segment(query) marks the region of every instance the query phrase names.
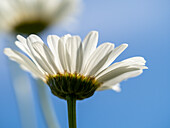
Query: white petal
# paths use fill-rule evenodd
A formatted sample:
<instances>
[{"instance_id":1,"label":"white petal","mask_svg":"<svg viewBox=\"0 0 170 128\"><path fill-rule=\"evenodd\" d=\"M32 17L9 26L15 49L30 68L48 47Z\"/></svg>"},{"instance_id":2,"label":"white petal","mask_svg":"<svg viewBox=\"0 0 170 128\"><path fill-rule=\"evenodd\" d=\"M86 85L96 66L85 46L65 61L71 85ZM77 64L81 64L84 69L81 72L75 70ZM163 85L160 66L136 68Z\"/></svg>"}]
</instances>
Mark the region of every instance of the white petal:
<instances>
[{"instance_id":1,"label":"white petal","mask_svg":"<svg viewBox=\"0 0 170 128\"><path fill-rule=\"evenodd\" d=\"M35 50L40 56L43 61L47 65L50 70L52 70L53 74L57 74L59 71L58 67L56 66L54 61L54 57L52 53L48 47L44 44L37 42L36 41L33 45L33 46Z\"/></svg>"},{"instance_id":2,"label":"white petal","mask_svg":"<svg viewBox=\"0 0 170 128\"><path fill-rule=\"evenodd\" d=\"M82 70L84 67L86 62L91 55L96 49L98 41L98 32L97 31L93 31L89 33L88 34L85 38L82 43L83 51L83 61Z\"/></svg>"},{"instance_id":3,"label":"white petal","mask_svg":"<svg viewBox=\"0 0 170 128\"><path fill-rule=\"evenodd\" d=\"M81 43L81 40L79 36L75 36L68 38L66 43L66 47L67 53L66 51L67 57L68 62L67 60L67 62L70 72L73 73L76 71L77 61L77 53Z\"/></svg>"},{"instance_id":4,"label":"white petal","mask_svg":"<svg viewBox=\"0 0 170 128\"><path fill-rule=\"evenodd\" d=\"M76 65L76 69L77 73L81 73L80 72L82 68L83 62L83 53L82 44L81 42L77 51L77 56Z\"/></svg>"},{"instance_id":5,"label":"white petal","mask_svg":"<svg viewBox=\"0 0 170 128\"><path fill-rule=\"evenodd\" d=\"M110 43L105 43L101 45L93 52L93 53L88 60L85 67L84 72L83 74L92 76L93 75L102 67L108 58L110 54L114 47L114 45Z\"/></svg>"},{"instance_id":6,"label":"white petal","mask_svg":"<svg viewBox=\"0 0 170 128\"><path fill-rule=\"evenodd\" d=\"M124 44L120 45L121 46L115 48L111 53L108 58L106 62L102 67L102 68L99 69L101 70L97 70L99 71L94 75L96 75L106 68L119 56L128 46L127 44Z\"/></svg>"},{"instance_id":7,"label":"white petal","mask_svg":"<svg viewBox=\"0 0 170 128\"><path fill-rule=\"evenodd\" d=\"M124 60L121 62L131 63L141 65L145 65L146 61L143 57L131 57L131 58Z\"/></svg>"},{"instance_id":8,"label":"white petal","mask_svg":"<svg viewBox=\"0 0 170 128\"><path fill-rule=\"evenodd\" d=\"M61 73L65 72L63 71L63 67L61 65L58 53L58 42L60 38L58 36L54 35L50 35L49 37L48 35L47 42L49 47L53 54L55 59L55 63L59 69Z\"/></svg>"},{"instance_id":9,"label":"white petal","mask_svg":"<svg viewBox=\"0 0 170 128\"><path fill-rule=\"evenodd\" d=\"M148 69L148 67L141 65L133 65L126 67L129 68L133 68L144 69Z\"/></svg>"},{"instance_id":10,"label":"white petal","mask_svg":"<svg viewBox=\"0 0 170 128\"><path fill-rule=\"evenodd\" d=\"M65 45L67 40L67 39L72 36L69 34L63 36L59 39L62 40Z\"/></svg>"},{"instance_id":11,"label":"white petal","mask_svg":"<svg viewBox=\"0 0 170 128\"><path fill-rule=\"evenodd\" d=\"M29 39L26 40L23 36L19 35L18 34L17 39L20 40L15 42L15 43L18 48L19 48L29 56L37 66L38 68L43 74L46 73L39 65L36 60L32 54L31 50L32 44L32 42L30 40L31 36L27 38ZM30 46L31 44L31 48Z\"/></svg>"},{"instance_id":12,"label":"white petal","mask_svg":"<svg viewBox=\"0 0 170 128\"><path fill-rule=\"evenodd\" d=\"M64 71L67 70L67 65L66 58L66 54L65 41L62 39L60 39L58 43L58 54L61 65Z\"/></svg>"},{"instance_id":13,"label":"white petal","mask_svg":"<svg viewBox=\"0 0 170 128\"><path fill-rule=\"evenodd\" d=\"M135 70L137 71L128 72L123 74L119 76L104 83L103 86L106 86L119 83L124 80L134 77L135 77L143 73L143 70Z\"/></svg>"},{"instance_id":14,"label":"white petal","mask_svg":"<svg viewBox=\"0 0 170 128\"><path fill-rule=\"evenodd\" d=\"M39 53L37 53L33 47L33 45L35 42L34 43L30 41L33 40L31 38L33 37L29 36L27 39L27 44L30 50L31 56L32 54L32 59L39 69L40 70L41 70L46 73L49 74L53 74L53 71L48 67L49 66L45 64L47 63L43 61L42 58ZM42 42L38 42L43 44L45 43Z\"/></svg>"},{"instance_id":15,"label":"white petal","mask_svg":"<svg viewBox=\"0 0 170 128\"><path fill-rule=\"evenodd\" d=\"M21 42L17 41L16 40L15 45L19 48L25 53L30 56L31 56L30 52L26 45L25 45Z\"/></svg>"},{"instance_id":16,"label":"white petal","mask_svg":"<svg viewBox=\"0 0 170 128\"><path fill-rule=\"evenodd\" d=\"M21 65L21 67L25 67L25 69L31 73L32 73L32 75L37 77L43 80L44 80L44 74L42 74L40 70L36 67L34 63L24 55L14 50L9 49L11 48L6 48L5 47L4 52L11 60L15 61Z\"/></svg>"},{"instance_id":17,"label":"white petal","mask_svg":"<svg viewBox=\"0 0 170 128\"><path fill-rule=\"evenodd\" d=\"M19 35L17 35L17 39L22 43L26 44L26 40L23 36Z\"/></svg>"},{"instance_id":18,"label":"white petal","mask_svg":"<svg viewBox=\"0 0 170 128\"><path fill-rule=\"evenodd\" d=\"M29 56L31 57L31 54L28 46L27 43L26 39L22 36L21 35L17 35L17 39L20 40L15 42L15 43L18 48L19 48Z\"/></svg>"},{"instance_id":19,"label":"white petal","mask_svg":"<svg viewBox=\"0 0 170 128\"><path fill-rule=\"evenodd\" d=\"M52 6L57 5L57 6L53 7L53 10L50 10L53 12L49 13L49 7L48 10L47 11L50 16L50 18L52 18L56 21L54 22L58 22L62 19L67 15L71 13L72 12L77 11L77 5L81 5L77 3L81 2L78 0L61 0L63 1L57 0L57 1L55 0L55 2L54 4L54 0L53 0L53 4L52 3L52 0L51 3L53 5L49 6L52 7L50 6L54 5Z\"/></svg>"},{"instance_id":20,"label":"white petal","mask_svg":"<svg viewBox=\"0 0 170 128\"><path fill-rule=\"evenodd\" d=\"M64 71L69 71L68 66L70 64L67 64L67 57L69 56L66 56L66 45L65 47L67 39L72 36L69 34L68 34L64 36L59 39L58 44L58 54L61 65Z\"/></svg>"},{"instance_id":21,"label":"white petal","mask_svg":"<svg viewBox=\"0 0 170 128\"><path fill-rule=\"evenodd\" d=\"M36 42L40 42L43 43L42 39L38 36L33 34L32 33L29 37L29 39L32 43Z\"/></svg>"},{"instance_id":22,"label":"white petal","mask_svg":"<svg viewBox=\"0 0 170 128\"><path fill-rule=\"evenodd\" d=\"M117 68L123 67L127 66L125 67L129 66L127 67L137 65L139 69L140 64L141 65L145 65L145 61L146 62L143 57L131 57L133 58L129 58L120 62L115 63L110 66L106 69L101 72L97 75L96 74L96 78L98 78L103 75L111 71L116 69ZM143 69L145 69L144 67Z\"/></svg>"},{"instance_id":23,"label":"white petal","mask_svg":"<svg viewBox=\"0 0 170 128\"><path fill-rule=\"evenodd\" d=\"M117 92L120 92L121 90L119 82L118 84L117 84L113 86L111 86L111 89Z\"/></svg>"},{"instance_id":24,"label":"white petal","mask_svg":"<svg viewBox=\"0 0 170 128\"><path fill-rule=\"evenodd\" d=\"M98 42L98 32L97 31L93 31L89 33L88 34L83 41L83 46L85 57L85 59L87 55L88 56L92 54L95 50Z\"/></svg>"},{"instance_id":25,"label":"white petal","mask_svg":"<svg viewBox=\"0 0 170 128\"><path fill-rule=\"evenodd\" d=\"M97 89L97 91L101 91L111 89L117 92L120 92L121 90L119 82L118 84L114 85L106 86L102 86Z\"/></svg>"},{"instance_id":26,"label":"white petal","mask_svg":"<svg viewBox=\"0 0 170 128\"><path fill-rule=\"evenodd\" d=\"M58 51L58 42L60 38L58 36L54 35L51 35L47 37L47 42L50 49L55 56L56 54L57 49Z\"/></svg>"},{"instance_id":27,"label":"white petal","mask_svg":"<svg viewBox=\"0 0 170 128\"><path fill-rule=\"evenodd\" d=\"M102 76L97 79L98 81L103 83L102 86L114 85L121 82L122 81L127 79L133 77L140 75L143 71L143 70L137 68L133 68L121 67L122 68L118 68L110 72L109 72L106 74Z\"/></svg>"}]
</instances>

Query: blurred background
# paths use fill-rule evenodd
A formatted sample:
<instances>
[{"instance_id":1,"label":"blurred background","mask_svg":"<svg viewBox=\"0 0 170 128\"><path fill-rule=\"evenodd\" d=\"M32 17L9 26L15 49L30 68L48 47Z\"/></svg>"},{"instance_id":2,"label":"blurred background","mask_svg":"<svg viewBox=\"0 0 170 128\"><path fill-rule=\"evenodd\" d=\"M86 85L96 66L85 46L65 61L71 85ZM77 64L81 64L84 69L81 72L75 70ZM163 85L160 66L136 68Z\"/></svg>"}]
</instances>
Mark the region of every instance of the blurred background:
<instances>
[{"instance_id":1,"label":"blurred background","mask_svg":"<svg viewBox=\"0 0 170 128\"><path fill-rule=\"evenodd\" d=\"M77 102L77 116L78 128L158 128L170 128L170 84L168 84L170 68L169 69L170 57L170 10L170 0L127 0L129 1L121 0L109 0L105 1L93 0L84 0L82 6L82 10L80 14L72 24L63 25L56 27L52 27L45 31L41 36L45 41L48 34L54 34L62 36L68 33L75 35L80 35L83 39L89 31L94 30L99 31L99 44L106 42L112 42L117 46L123 43L128 43L129 47L116 59L116 62L134 56L142 56L146 59L149 69L144 71L142 75L138 77L130 79L121 83L122 91L118 93L111 90L97 92L90 98ZM2 39L0 42L0 116L0 128L20 128L21 124L19 115L18 108L13 89L11 85L9 70L7 63L7 58L3 53L4 43ZM68 128L66 101L59 99L51 94L52 102L61 128ZM44 122L38 105L36 105L37 101L36 96L36 85L32 84L36 113L37 127L42 128L47 128Z\"/></svg>"}]
</instances>

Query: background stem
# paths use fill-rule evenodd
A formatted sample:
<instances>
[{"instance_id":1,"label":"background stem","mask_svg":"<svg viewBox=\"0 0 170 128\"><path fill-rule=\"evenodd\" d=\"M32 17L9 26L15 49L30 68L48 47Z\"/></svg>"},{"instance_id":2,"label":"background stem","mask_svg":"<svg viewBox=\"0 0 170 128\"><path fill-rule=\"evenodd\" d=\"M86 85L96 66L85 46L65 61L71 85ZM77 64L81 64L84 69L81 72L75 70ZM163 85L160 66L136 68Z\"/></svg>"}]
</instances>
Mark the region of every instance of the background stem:
<instances>
[{"instance_id":1,"label":"background stem","mask_svg":"<svg viewBox=\"0 0 170 128\"><path fill-rule=\"evenodd\" d=\"M46 123L48 128L59 128L59 125L57 117L55 114L55 110L54 110L51 98L49 93L51 92L49 90L46 84L45 86L44 83L40 80L35 80L36 84L36 86L38 94L38 98L40 105L40 107L42 111L43 117L44 115L45 121Z\"/></svg>"}]
</instances>

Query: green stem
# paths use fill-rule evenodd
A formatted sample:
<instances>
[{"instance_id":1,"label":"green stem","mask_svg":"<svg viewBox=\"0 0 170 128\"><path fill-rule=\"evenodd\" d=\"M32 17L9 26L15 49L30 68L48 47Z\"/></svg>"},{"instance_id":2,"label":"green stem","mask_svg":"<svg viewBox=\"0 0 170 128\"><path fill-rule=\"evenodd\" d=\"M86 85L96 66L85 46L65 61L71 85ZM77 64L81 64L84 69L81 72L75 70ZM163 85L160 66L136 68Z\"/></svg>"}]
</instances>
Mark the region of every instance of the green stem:
<instances>
[{"instance_id":1,"label":"green stem","mask_svg":"<svg viewBox=\"0 0 170 128\"><path fill-rule=\"evenodd\" d=\"M76 99L72 96L68 96L67 99L68 114L69 128L76 128L77 127L76 124Z\"/></svg>"}]
</instances>

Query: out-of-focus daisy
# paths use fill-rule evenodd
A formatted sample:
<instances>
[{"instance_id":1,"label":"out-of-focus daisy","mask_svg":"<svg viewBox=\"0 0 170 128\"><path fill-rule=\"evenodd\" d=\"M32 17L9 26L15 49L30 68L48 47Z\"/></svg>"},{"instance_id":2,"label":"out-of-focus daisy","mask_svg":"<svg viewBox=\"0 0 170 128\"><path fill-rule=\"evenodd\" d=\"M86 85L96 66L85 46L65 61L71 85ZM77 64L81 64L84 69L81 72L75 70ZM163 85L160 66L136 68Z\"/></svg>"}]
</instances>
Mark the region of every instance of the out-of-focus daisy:
<instances>
[{"instance_id":1,"label":"out-of-focus daisy","mask_svg":"<svg viewBox=\"0 0 170 128\"><path fill-rule=\"evenodd\" d=\"M22 68L23 69L30 72L34 77L39 78L49 85L53 94L63 99L67 99L67 96L73 95L76 99L80 100L92 96L95 91L98 90L112 89L118 91L120 91L119 83L124 80L133 77L140 75L143 71L143 69L148 69L145 65L145 61L143 57L134 57L115 63L111 63L127 48L128 44L123 44L115 48L114 44L110 43L104 43L97 47L98 37L98 32L92 31L87 35L83 41L77 36L66 35L61 38L55 35L48 36L47 40L49 48L47 47L39 37L35 35L31 35L26 39L19 35L17 38L16 44L21 50L27 54L30 58L26 57L25 55L18 52L9 48L5 48L4 52L9 58L19 63Z\"/></svg>"},{"instance_id":2,"label":"out-of-focus daisy","mask_svg":"<svg viewBox=\"0 0 170 128\"><path fill-rule=\"evenodd\" d=\"M5 1L1 1L0 8L0 29L4 31L11 32L20 33L25 34L38 33L42 31L50 25L58 23L69 15L77 11L78 10L79 0L3 0Z\"/></svg>"}]
</instances>

